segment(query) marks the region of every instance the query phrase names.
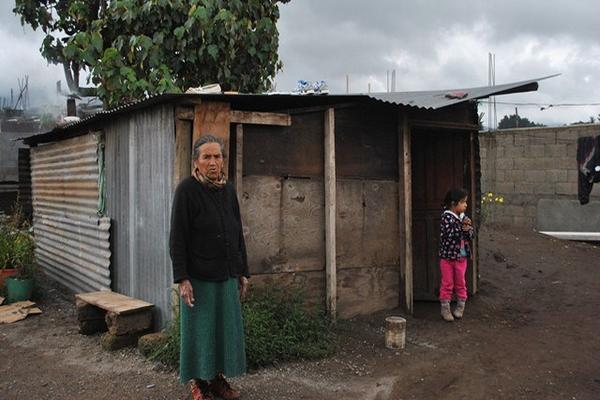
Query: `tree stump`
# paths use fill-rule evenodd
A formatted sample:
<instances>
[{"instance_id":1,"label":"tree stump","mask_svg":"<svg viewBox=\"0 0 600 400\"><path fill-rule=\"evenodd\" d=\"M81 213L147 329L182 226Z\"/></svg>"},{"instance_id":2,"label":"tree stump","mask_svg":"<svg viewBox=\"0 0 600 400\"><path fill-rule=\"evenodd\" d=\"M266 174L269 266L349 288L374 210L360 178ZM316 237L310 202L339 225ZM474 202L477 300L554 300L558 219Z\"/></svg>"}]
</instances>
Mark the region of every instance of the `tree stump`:
<instances>
[{"instance_id":1,"label":"tree stump","mask_svg":"<svg viewBox=\"0 0 600 400\"><path fill-rule=\"evenodd\" d=\"M385 324L385 344L387 348L392 349L404 349L405 345L406 333L406 319L396 316L386 317Z\"/></svg>"}]
</instances>

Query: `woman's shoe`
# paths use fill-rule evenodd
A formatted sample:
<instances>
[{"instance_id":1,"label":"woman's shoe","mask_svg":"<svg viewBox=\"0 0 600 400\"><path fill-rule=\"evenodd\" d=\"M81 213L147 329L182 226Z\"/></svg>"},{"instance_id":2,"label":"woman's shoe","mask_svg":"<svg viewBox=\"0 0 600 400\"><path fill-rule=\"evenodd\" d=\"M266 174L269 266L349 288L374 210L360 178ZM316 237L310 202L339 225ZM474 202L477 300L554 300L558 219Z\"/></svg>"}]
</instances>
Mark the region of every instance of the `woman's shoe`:
<instances>
[{"instance_id":1,"label":"woman's shoe","mask_svg":"<svg viewBox=\"0 0 600 400\"><path fill-rule=\"evenodd\" d=\"M190 387L192 398L192 400L214 400L212 393L208 389L208 385L205 383L204 385L200 384L195 380L191 380Z\"/></svg>"},{"instance_id":2,"label":"woman's shoe","mask_svg":"<svg viewBox=\"0 0 600 400\"><path fill-rule=\"evenodd\" d=\"M240 392L233 389L229 383L227 382L222 374L218 374L216 378L211 381L210 386L210 390L212 394L225 400L236 400L240 398Z\"/></svg>"}]
</instances>

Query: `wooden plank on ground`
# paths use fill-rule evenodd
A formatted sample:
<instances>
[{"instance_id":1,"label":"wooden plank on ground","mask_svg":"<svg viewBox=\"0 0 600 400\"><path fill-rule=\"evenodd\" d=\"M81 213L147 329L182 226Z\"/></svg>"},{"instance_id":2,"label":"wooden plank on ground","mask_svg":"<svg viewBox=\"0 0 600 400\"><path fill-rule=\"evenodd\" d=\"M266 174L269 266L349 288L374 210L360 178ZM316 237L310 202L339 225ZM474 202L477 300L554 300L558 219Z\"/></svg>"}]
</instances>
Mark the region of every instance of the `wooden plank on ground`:
<instances>
[{"instance_id":1,"label":"wooden plank on ground","mask_svg":"<svg viewBox=\"0 0 600 400\"><path fill-rule=\"evenodd\" d=\"M0 306L0 323L12 323L26 318L30 314L40 314L41 312L40 308L34 307L36 303L29 301L22 301L3 306Z\"/></svg>"},{"instance_id":2,"label":"wooden plank on ground","mask_svg":"<svg viewBox=\"0 0 600 400\"><path fill-rule=\"evenodd\" d=\"M290 114L265 112L255 112L232 110L230 113L230 123L253 124L261 125L290 126L291 124L291 118Z\"/></svg>"},{"instance_id":3,"label":"wooden plank on ground","mask_svg":"<svg viewBox=\"0 0 600 400\"><path fill-rule=\"evenodd\" d=\"M100 291L96 292L75 294L76 299L79 299L89 304L91 304L113 313L118 314L127 314L147 309L154 307L154 305L150 303L114 292L104 291Z\"/></svg>"}]
</instances>

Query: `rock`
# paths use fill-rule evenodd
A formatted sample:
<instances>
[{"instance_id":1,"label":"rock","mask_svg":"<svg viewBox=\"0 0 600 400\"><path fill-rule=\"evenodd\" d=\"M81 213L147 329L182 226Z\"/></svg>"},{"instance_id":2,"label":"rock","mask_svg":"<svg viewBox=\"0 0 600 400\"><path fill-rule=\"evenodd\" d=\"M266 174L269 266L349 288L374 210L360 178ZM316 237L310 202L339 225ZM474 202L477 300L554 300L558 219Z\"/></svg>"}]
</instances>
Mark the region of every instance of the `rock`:
<instances>
[{"instance_id":1,"label":"rock","mask_svg":"<svg viewBox=\"0 0 600 400\"><path fill-rule=\"evenodd\" d=\"M168 338L166 334L162 332L152 333L140 337L137 344L138 349L146 358L150 355L158 348L166 344Z\"/></svg>"}]
</instances>

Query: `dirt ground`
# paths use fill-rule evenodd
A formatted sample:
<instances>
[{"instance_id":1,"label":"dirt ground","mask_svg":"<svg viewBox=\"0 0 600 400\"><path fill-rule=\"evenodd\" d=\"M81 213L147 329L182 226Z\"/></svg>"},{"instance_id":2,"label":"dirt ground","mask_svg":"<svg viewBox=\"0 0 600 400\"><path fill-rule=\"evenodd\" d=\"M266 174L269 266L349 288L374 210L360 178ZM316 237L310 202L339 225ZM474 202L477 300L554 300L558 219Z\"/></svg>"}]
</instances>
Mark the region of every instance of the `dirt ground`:
<instances>
[{"instance_id":1,"label":"dirt ground","mask_svg":"<svg viewBox=\"0 0 600 400\"><path fill-rule=\"evenodd\" d=\"M406 399L600 399L600 245L560 241L525 230L486 229L480 234L481 266L480 292L468 302L465 317L461 322L446 323L440 319L436 303L417 303L414 317L407 318L407 345L404 351L389 351L383 345L383 321L385 316L400 313L395 310L340 322L340 349L335 357L321 361L289 363L255 371L233 381L242 391L245 399ZM0 399L185 399L188 393L177 381L176 373L144 359L133 349L107 353L100 349L99 336L86 337L78 334L72 297L59 290L49 288L38 303L45 313L13 324L0 326Z\"/></svg>"}]
</instances>

